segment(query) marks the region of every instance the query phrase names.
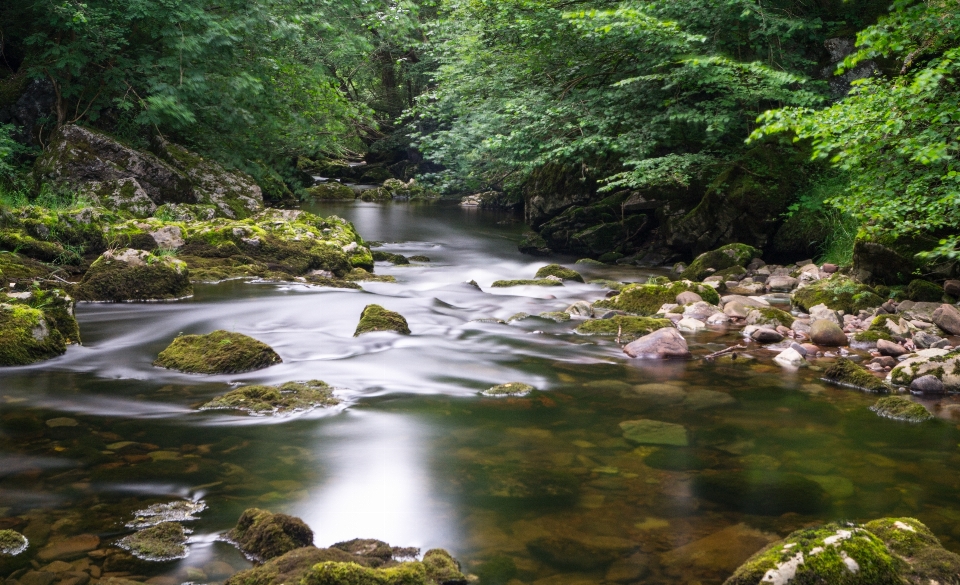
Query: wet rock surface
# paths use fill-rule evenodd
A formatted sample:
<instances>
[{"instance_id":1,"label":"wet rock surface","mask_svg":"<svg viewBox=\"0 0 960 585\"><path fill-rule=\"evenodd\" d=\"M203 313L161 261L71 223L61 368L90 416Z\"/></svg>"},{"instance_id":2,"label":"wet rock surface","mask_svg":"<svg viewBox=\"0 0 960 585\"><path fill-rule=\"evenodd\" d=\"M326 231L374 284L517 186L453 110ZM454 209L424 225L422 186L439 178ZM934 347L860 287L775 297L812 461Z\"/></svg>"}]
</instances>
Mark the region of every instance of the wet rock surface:
<instances>
[{"instance_id":1,"label":"wet rock surface","mask_svg":"<svg viewBox=\"0 0 960 585\"><path fill-rule=\"evenodd\" d=\"M248 556L261 562L276 558L296 549L313 545L313 532L301 519L283 514L275 514L265 510L253 508L245 511L235 527L225 536Z\"/></svg>"},{"instance_id":2,"label":"wet rock surface","mask_svg":"<svg viewBox=\"0 0 960 585\"><path fill-rule=\"evenodd\" d=\"M218 374L241 373L262 369L283 362L273 349L259 341L243 334L219 330L205 335L183 335L176 338L167 349L160 353L154 365L187 373L204 374Z\"/></svg>"},{"instance_id":3,"label":"wet rock surface","mask_svg":"<svg viewBox=\"0 0 960 585\"><path fill-rule=\"evenodd\" d=\"M409 326L405 318L397 312L387 310L378 305L368 305L363 310L361 314L360 319L354 334L355 337L366 333L375 332L390 331L406 335L411 333Z\"/></svg>"}]
</instances>

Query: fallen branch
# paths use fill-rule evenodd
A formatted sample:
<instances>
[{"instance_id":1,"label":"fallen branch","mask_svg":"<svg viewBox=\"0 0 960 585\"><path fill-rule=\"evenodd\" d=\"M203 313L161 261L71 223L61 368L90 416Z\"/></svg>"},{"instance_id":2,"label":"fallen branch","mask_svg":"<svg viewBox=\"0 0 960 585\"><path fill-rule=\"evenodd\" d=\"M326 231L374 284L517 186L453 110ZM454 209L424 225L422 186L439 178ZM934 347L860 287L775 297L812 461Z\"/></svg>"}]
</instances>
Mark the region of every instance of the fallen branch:
<instances>
[{"instance_id":1,"label":"fallen branch","mask_svg":"<svg viewBox=\"0 0 960 585\"><path fill-rule=\"evenodd\" d=\"M736 345L724 349L710 354L704 357L703 359L708 360L712 360L723 355L735 352L739 350L744 350L748 348L743 345Z\"/></svg>"}]
</instances>

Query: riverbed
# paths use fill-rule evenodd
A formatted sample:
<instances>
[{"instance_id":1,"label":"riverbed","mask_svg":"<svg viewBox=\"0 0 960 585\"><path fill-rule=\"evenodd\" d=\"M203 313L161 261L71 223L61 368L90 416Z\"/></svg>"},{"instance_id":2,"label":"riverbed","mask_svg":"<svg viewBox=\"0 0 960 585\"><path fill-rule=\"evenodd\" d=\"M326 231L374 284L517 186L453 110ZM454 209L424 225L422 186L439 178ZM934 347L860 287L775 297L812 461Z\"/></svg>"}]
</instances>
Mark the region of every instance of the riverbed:
<instances>
[{"instance_id":1,"label":"riverbed","mask_svg":"<svg viewBox=\"0 0 960 585\"><path fill-rule=\"evenodd\" d=\"M798 527L824 521L909 516L925 522L949 549L960 552L960 430L944 418L918 425L882 419L869 410L877 397L823 383L816 368L784 370L762 349L738 360L653 362L627 359L614 339L576 335L576 321L558 322L537 315L605 297L609 289L596 284L491 289L494 280L529 278L545 263L561 262L592 278L642 282L655 273L629 267L574 265L576 258L523 256L515 248L525 227L511 214L441 205L350 203L305 204L307 211L350 219L365 239L385 243L377 250L431 258L405 267L378 262L376 273L395 276L397 283L365 282L362 291L244 281L196 286L193 299L174 303L80 305L77 310L83 342L56 360L0 372L0 528L15 528L31 540L30 556L50 541L94 533L105 550L124 533L135 511L155 503L191 498L207 505L194 522L187 559L114 572L161 585L220 582L251 563L217 536L231 527L245 508L258 507L299 516L312 527L318 547L354 538L377 538L398 546L449 549L483 584L720 583L750 554ZM151 363L178 333L207 333L220 328L245 333L272 346L284 361L275 367L242 375L194 376L156 368ZM225 411L199 411L197 406L237 385L318 379L334 386L340 406L280 417L253 417ZM683 425L688 445L644 445L627 441L619 423L643 418ZM352 337L362 308L372 302L405 315L413 335L378 333ZM715 329L687 338L696 357L738 342L737 332ZM525 382L538 390L524 397L486 397L481 391L506 382Z\"/></svg>"}]
</instances>

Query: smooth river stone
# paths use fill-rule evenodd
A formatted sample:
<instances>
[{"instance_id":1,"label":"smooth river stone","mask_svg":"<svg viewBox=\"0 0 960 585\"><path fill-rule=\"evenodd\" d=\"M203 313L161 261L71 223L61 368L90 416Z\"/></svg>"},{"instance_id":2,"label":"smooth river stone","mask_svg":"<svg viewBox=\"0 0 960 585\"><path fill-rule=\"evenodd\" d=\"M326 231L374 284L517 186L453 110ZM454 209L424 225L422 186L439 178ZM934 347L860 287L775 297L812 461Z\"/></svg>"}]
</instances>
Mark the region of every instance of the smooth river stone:
<instances>
[{"instance_id":1,"label":"smooth river stone","mask_svg":"<svg viewBox=\"0 0 960 585\"><path fill-rule=\"evenodd\" d=\"M686 341L676 329L670 327L666 327L635 340L623 348L624 353L633 358L663 359L678 358L688 358L690 354Z\"/></svg>"},{"instance_id":2,"label":"smooth river stone","mask_svg":"<svg viewBox=\"0 0 960 585\"><path fill-rule=\"evenodd\" d=\"M630 441L641 444L653 444L679 446L688 446L688 438L686 429L681 425L648 419L638 419L640 420L624 421L619 424L625 438Z\"/></svg>"}]
</instances>

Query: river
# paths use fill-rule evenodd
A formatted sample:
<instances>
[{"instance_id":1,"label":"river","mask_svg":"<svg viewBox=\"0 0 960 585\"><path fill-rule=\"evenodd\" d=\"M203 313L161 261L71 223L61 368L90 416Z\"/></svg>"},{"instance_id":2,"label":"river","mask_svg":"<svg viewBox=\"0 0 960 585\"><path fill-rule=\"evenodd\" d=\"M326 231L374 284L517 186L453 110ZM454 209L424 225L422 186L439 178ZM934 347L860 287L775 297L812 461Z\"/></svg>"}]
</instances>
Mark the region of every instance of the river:
<instances>
[{"instance_id":1,"label":"river","mask_svg":"<svg viewBox=\"0 0 960 585\"><path fill-rule=\"evenodd\" d=\"M377 273L395 275L397 283L363 283L363 291L239 281L197 286L195 298L178 303L82 305L76 309L84 344L49 362L0 372L0 527L21 530L35 546L78 534L96 534L108 548L138 508L183 497L207 504L194 523L188 558L114 573L166 585L188 581L215 583L251 564L216 536L231 527L245 508L259 507L300 516L312 527L318 547L358 537L383 539L394 545L449 549L483 584L720 583L739 563L777 535L823 520L910 516L927 523L950 550L960 551L960 431L945 419L918 426L879 418L868 409L877 397L823 383L813 368L788 373L759 351L756 360L661 362L628 360L614 340L580 336L571 331L576 324L535 317L506 322L515 313L537 314L604 297L608 290L594 284L490 289L496 279L530 278L545 262L561 261L590 277L642 282L653 273L632 268L573 265L574 258L532 258L515 251L524 226L508 215L444 205L355 203L305 205L310 212L347 218L366 239L386 242L380 250L432 259L402 267L378 262ZM152 367L151 363L178 333L207 333L217 328L245 333L269 344L283 357L283 364L244 375L192 376ZM197 406L234 385L324 379L344 402L340 406L287 417L249 417L223 411L198 411ZM643 417L680 425L688 430L689 446L639 446L625 440L619 423ZM361 311L370 302L404 314L412 336L380 333L351 337ZM738 341L734 332L710 331L690 338L693 353L700 356ZM523 398L491 398L479 392L506 381L530 383L538 391Z\"/></svg>"}]
</instances>

